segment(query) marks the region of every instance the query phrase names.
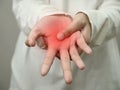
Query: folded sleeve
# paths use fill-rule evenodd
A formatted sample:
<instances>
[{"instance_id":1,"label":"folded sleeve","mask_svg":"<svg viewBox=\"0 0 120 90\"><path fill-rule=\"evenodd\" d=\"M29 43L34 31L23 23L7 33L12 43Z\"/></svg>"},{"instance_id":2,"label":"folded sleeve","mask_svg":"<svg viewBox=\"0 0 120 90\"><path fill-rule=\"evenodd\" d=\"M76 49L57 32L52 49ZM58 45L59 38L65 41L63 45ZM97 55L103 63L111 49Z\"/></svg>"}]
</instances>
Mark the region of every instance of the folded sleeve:
<instances>
[{"instance_id":1,"label":"folded sleeve","mask_svg":"<svg viewBox=\"0 0 120 90\"><path fill-rule=\"evenodd\" d=\"M120 0L103 0L103 3L99 6L97 10L90 10L82 11L86 14L87 14L91 23L92 28L91 43L92 46L97 46L102 44L102 43L107 41L111 39L112 37L116 36L117 33L120 33Z\"/></svg>"},{"instance_id":2,"label":"folded sleeve","mask_svg":"<svg viewBox=\"0 0 120 90\"><path fill-rule=\"evenodd\" d=\"M39 20L44 17L49 15L60 14L64 14L68 15L67 14L61 11L60 11L56 8L50 5L45 1L47 0L13 0L13 11L18 23L18 25L22 31L26 34L28 34L34 26L38 21Z\"/></svg>"}]
</instances>

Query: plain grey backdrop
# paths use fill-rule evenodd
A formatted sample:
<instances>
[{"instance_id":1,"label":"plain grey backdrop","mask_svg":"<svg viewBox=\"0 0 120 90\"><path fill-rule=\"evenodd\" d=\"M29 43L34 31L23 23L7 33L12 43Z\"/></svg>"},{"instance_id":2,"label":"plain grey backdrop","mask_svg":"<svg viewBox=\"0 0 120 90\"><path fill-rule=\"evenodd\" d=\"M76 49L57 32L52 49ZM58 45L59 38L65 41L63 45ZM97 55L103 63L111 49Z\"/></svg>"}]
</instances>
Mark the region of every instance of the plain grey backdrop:
<instances>
[{"instance_id":1,"label":"plain grey backdrop","mask_svg":"<svg viewBox=\"0 0 120 90\"><path fill-rule=\"evenodd\" d=\"M16 21L13 15L12 10L12 0L0 0L0 90L8 90L10 79L11 68L10 64L13 53L15 46L16 41L19 33L19 30L17 26Z\"/></svg>"}]
</instances>

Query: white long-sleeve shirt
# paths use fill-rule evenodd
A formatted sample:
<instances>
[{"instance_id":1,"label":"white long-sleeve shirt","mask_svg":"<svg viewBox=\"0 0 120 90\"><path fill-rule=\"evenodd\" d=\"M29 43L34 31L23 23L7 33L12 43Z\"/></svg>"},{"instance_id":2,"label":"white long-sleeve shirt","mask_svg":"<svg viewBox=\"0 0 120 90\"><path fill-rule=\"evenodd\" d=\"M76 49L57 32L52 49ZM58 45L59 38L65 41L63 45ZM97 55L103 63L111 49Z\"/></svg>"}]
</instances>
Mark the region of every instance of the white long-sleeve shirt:
<instances>
[{"instance_id":1,"label":"white long-sleeve shirt","mask_svg":"<svg viewBox=\"0 0 120 90\"><path fill-rule=\"evenodd\" d=\"M15 52L13 56L12 65L12 76L10 90L119 90L120 88L120 70L119 72L120 64L120 53L118 43L117 39L116 35L120 33L120 0L66 0L33 0L13 0L13 9L21 31L17 44ZM67 86L64 81L62 71L59 60L56 59L50 71L46 77L42 77L40 74L40 68L41 64L44 59L45 53L46 51L41 49L37 46L33 48L29 48L24 45L24 41L25 41L27 36L31 30L38 21L45 16L49 15L60 14L66 14L72 16L78 12L83 12L88 15L90 21L92 26L92 36L91 41L92 39L91 45L94 46L93 49L93 55L90 56L85 54L82 57L86 65L86 69L84 71L80 71L72 62L73 78L73 82L71 85Z\"/></svg>"}]
</instances>

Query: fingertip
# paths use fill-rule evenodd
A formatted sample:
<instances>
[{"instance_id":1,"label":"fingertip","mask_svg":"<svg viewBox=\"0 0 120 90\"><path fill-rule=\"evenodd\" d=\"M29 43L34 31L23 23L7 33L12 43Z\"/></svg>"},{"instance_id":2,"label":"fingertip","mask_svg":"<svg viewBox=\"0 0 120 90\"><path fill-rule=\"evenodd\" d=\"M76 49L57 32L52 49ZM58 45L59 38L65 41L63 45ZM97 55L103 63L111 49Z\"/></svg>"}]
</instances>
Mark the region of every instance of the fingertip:
<instances>
[{"instance_id":1,"label":"fingertip","mask_svg":"<svg viewBox=\"0 0 120 90\"><path fill-rule=\"evenodd\" d=\"M42 68L41 70L41 74L42 76L46 76L47 74L46 70Z\"/></svg>"},{"instance_id":2,"label":"fingertip","mask_svg":"<svg viewBox=\"0 0 120 90\"><path fill-rule=\"evenodd\" d=\"M66 84L70 85L72 82L72 77L68 77L65 79L66 83Z\"/></svg>"},{"instance_id":3,"label":"fingertip","mask_svg":"<svg viewBox=\"0 0 120 90\"><path fill-rule=\"evenodd\" d=\"M84 70L85 68L85 64L83 62L79 62L78 67L80 70Z\"/></svg>"},{"instance_id":4,"label":"fingertip","mask_svg":"<svg viewBox=\"0 0 120 90\"><path fill-rule=\"evenodd\" d=\"M42 72L41 71L41 76L46 76L46 74Z\"/></svg>"},{"instance_id":5,"label":"fingertip","mask_svg":"<svg viewBox=\"0 0 120 90\"><path fill-rule=\"evenodd\" d=\"M88 48L88 52L86 52L90 55L92 55L92 49L90 48Z\"/></svg>"},{"instance_id":6,"label":"fingertip","mask_svg":"<svg viewBox=\"0 0 120 90\"><path fill-rule=\"evenodd\" d=\"M30 47L34 47L35 46L35 42L31 40L26 40L25 43L26 46Z\"/></svg>"},{"instance_id":7,"label":"fingertip","mask_svg":"<svg viewBox=\"0 0 120 90\"><path fill-rule=\"evenodd\" d=\"M85 46L81 48L85 53L91 55L92 53L92 49L87 45L83 45Z\"/></svg>"},{"instance_id":8,"label":"fingertip","mask_svg":"<svg viewBox=\"0 0 120 90\"><path fill-rule=\"evenodd\" d=\"M85 68L85 66L81 66L80 69L80 70L84 70Z\"/></svg>"},{"instance_id":9,"label":"fingertip","mask_svg":"<svg viewBox=\"0 0 120 90\"><path fill-rule=\"evenodd\" d=\"M70 85L72 82L72 80L70 80L65 82L67 83L65 84Z\"/></svg>"},{"instance_id":10,"label":"fingertip","mask_svg":"<svg viewBox=\"0 0 120 90\"><path fill-rule=\"evenodd\" d=\"M49 70L49 67L45 64L43 64L41 70L41 74L42 76L46 76Z\"/></svg>"},{"instance_id":11,"label":"fingertip","mask_svg":"<svg viewBox=\"0 0 120 90\"><path fill-rule=\"evenodd\" d=\"M71 71L65 71L64 74L64 78L67 85L68 83L68 85L72 83L72 78Z\"/></svg>"}]
</instances>

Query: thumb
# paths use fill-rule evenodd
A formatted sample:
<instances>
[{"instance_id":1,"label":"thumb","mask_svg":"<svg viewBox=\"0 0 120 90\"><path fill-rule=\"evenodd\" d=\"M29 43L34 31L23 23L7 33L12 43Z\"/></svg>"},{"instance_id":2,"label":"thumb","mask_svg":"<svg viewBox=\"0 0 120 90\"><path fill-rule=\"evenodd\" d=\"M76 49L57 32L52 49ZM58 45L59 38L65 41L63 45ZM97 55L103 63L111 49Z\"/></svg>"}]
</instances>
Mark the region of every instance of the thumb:
<instances>
[{"instance_id":1,"label":"thumb","mask_svg":"<svg viewBox=\"0 0 120 90\"><path fill-rule=\"evenodd\" d=\"M57 36L58 40L62 40L68 37L74 32L76 32L71 29L67 29L67 30L60 32L59 32Z\"/></svg>"},{"instance_id":2,"label":"thumb","mask_svg":"<svg viewBox=\"0 0 120 90\"><path fill-rule=\"evenodd\" d=\"M68 37L74 33L75 32L82 29L83 27L83 25L79 23L79 25L77 21L73 21L66 29L61 31L57 34L57 38L58 40L62 40Z\"/></svg>"}]
</instances>

